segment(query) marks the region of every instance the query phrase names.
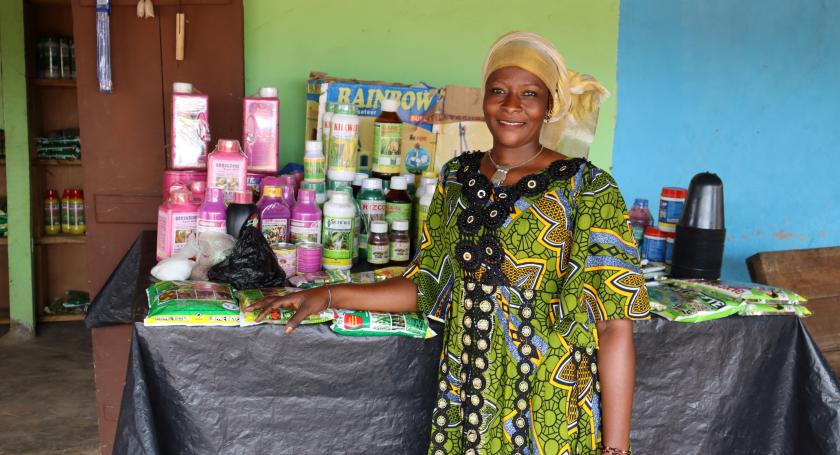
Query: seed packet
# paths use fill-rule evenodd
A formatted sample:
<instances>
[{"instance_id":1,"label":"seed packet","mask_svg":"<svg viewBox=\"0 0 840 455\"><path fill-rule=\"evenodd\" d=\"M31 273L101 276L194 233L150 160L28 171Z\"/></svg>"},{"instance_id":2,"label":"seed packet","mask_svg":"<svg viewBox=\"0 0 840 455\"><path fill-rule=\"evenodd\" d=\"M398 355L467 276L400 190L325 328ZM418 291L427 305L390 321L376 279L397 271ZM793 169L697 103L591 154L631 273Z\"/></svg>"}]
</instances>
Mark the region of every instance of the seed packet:
<instances>
[{"instance_id":1,"label":"seed packet","mask_svg":"<svg viewBox=\"0 0 840 455\"><path fill-rule=\"evenodd\" d=\"M433 337L437 334L432 331L425 316L414 313L384 313L365 311L358 311L336 310L337 317L331 327L336 334L351 336L399 336L428 339Z\"/></svg>"},{"instance_id":2,"label":"seed packet","mask_svg":"<svg viewBox=\"0 0 840 455\"><path fill-rule=\"evenodd\" d=\"M808 308L801 304L780 304L748 303L743 305L738 315L747 316L782 315L794 315L800 317L807 317L812 315L812 313Z\"/></svg>"},{"instance_id":3,"label":"seed packet","mask_svg":"<svg viewBox=\"0 0 840 455\"><path fill-rule=\"evenodd\" d=\"M326 270L326 271L307 273L294 276L289 279L289 283L294 287L305 289L313 288L327 284L347 283L351 281L351 274L345 270Z\"/></svg>"},{"instance_id":4,"label":"seed packet","mask_svg":"<svg viewBox=\"0 0 840 455\"><path fill-rule=\"evenodd\" d=\"M656 286L648 286L648 293L652 312L672 321L683 322L701 322L721 318L735 314L741 309L743 303L712 297L705 294L696 289L680 287L668 282L664 282Z\"/></svg>"},{"instance_id":5,"label":"seed packet","mask_svg":"<svg viewBox=\"0 0 840 455\"><path fill-rule=\"evenodd\" d=\"M792 291L777 287L755 283L747 283L725 280L706 281L702 280L682 280L672 279L666 281L681 287L697 289L708 295L720 298L753 303L783 303L790 304L803 303L808 300Z\"/></svg>"},{"instance_id":6,"label":"seed packet","mask_svg":"<svg viewBox=\"0 0 840 455\"><path fill-rule=\"evenodd\" d=\"M370 271L351 274L351 280L353 283L366 284L379 282L391 278L402 275L406 268L402 266L390 266Z\"/></svg>"},{"instance_id":7,"label":"seed packet","mask_svg":"<svg viewBox=\"0 0 840 455\"><path fill-rule=\"evenodd\" d=\"M290 309L279 309L271 311L262 322L256 322L256 319L259 315L261 311L253 311L247 312L243 309L249 305L266 297L273 296L284 296L301 290L297 288L264 288L260 289L250 289L237 292L240 304L240 326L244 327L261 324L287 324L290 319L294 316L295 311ZM335 320L335 313L332 309L317 314L309 315L301 324L317 324Z\"/></svg>"},{"instance_id":8,"label":"seed packet","mask_svg":"<svg viewBox=\"0 0 840 455\"><path fill-rule=\"evenodd\" d=\"M147 326L239 326L240 311L230 286L226 284L198 281L161 281L151 285L147 290L147 294L149 305L149 312L143 323Z\"/></svg>"}]
</instances>

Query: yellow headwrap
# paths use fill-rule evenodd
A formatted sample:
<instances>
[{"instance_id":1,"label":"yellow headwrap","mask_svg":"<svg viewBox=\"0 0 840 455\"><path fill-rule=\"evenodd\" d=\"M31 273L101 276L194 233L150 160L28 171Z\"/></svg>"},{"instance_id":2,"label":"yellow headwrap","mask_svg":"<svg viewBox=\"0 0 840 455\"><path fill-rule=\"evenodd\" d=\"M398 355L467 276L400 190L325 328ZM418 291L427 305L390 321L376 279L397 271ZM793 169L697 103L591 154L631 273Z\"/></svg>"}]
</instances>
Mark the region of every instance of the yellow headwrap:
<instances>
[{"instance_id":1,"label":"yellow headwrap","mask_svg":"<svg viewBox=\"0 0 840 455\"><path fill-rule=\"evenodd\" d=\"M552 102L549 122L564 120L578 121L598 109L601 101L609 95L608 91L592 77L574 72L568 69L562 56L550 41L538 34L525 32L511 32L502 36L493 44L483 65L483 89L490 74L503 67L515 66L527 70L542 80L551 92Z\"/></svg>"}]
</instances>

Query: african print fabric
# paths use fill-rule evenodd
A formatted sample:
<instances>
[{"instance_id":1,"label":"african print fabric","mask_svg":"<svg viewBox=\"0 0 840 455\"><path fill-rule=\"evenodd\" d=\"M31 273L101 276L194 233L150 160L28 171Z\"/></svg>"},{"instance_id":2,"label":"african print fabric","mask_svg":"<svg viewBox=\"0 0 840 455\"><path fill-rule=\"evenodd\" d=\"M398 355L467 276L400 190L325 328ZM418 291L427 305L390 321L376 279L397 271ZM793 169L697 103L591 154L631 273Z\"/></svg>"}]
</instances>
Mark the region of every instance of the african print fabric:
<instances>
[{"instance_id":1,"label":"african print fabric","mask_svg":"<svg viewBox=\"0 0 840 455\"><path fill-rule=\"evenodd\" d=\"M447 324L439 369L438 397L433 414L430 454L563 454L596 453L600 440L600 418L596 322L611 319L646 319L650 308L623 200L612 177L584 160L559 160L543 171L522 178L516 185L495 187L478 171L482 153L467 153L447 163L422 230L420 250L404 274L418 285L418 309Z\"/></svg>"}]
</instances>

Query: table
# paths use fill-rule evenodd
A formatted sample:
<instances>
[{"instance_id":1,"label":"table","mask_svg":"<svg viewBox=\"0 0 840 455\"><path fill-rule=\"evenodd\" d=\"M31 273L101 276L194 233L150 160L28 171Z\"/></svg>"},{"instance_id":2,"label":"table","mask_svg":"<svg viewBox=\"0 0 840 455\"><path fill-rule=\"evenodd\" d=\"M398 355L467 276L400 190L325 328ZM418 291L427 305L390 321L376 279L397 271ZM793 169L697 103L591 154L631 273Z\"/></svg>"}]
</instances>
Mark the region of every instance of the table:
<instances>
[{"instance_id":1,"label":"table","mask_svg":"<svg viewBox=\"0 0 840 455\"><path fill-rule=\"evenodd\" d=\"M435 368L442 338L423 341L404 338L353 338L336 336L325 325L303 327L288 337L278 327L220 328L187 327L181 328L147 327L136 321L132 338L128 372L115 444L115 453L347 453L425 453L435 390ZM835 454L840 446L840 386L801 322L793 316L733 317L697 324L674 323L657 318L635 324L637 376L632 435L634 450L640 454ZM95 301L93 305L126 306L143 299L125 297L125 301ZM139 317L135 310L121 312ZM133 277L145 283L146 276Z\"/></svg>"}]
</instances>

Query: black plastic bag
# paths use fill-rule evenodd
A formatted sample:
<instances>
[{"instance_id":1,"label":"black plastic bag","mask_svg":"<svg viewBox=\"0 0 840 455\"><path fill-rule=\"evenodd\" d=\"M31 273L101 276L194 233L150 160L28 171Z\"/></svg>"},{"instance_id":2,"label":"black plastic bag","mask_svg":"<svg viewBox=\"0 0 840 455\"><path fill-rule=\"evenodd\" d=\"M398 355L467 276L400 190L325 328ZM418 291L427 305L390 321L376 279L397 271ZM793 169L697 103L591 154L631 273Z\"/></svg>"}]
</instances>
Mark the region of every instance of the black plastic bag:
<instances>
[{"instance_id":1,"label":"black plastic bag","mask_svg":"<svg viewBox=\"0 0 840 455\"><path fill-rule=\"evenodd\" d=\"M230 255L208 271L208 277L211 281L231 284L237 289L249 289L265 287L282 287L285 283L286 277L284 271L280 267L270 246L259 230L252 226L246 226L242 230Z\"/></svg>"}]
</instances>

